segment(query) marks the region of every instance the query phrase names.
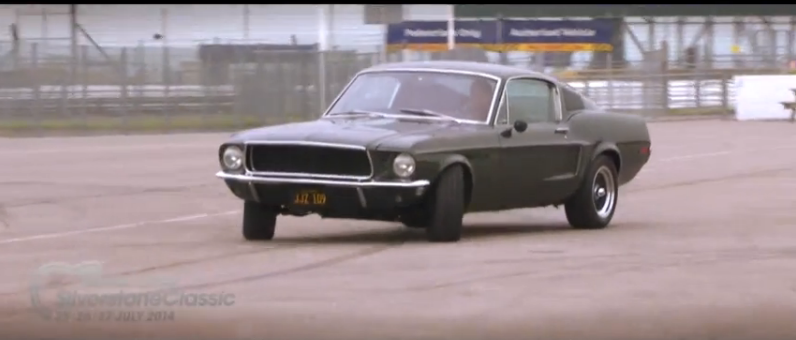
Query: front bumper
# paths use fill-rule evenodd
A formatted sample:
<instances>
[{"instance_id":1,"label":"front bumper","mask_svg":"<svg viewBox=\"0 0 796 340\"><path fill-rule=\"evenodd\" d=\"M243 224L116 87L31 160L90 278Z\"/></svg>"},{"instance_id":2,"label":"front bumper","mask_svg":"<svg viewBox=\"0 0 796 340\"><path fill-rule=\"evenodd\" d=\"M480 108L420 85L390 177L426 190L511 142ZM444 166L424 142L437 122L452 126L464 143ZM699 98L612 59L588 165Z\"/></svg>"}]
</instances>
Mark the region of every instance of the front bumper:
<instances>
[{"instance_id":1,"label":"front bumper","mask_svg":"<svg viewBox=\"0 0 796 340\"><path fill-rule=\"evenodd\" d=\"M291 207L295 194L302 190L316 190L323 191L328 199L328 203L317 211L324 215L336 217L355 217L360 216L367 212L381 212L389 214L401 209L412 206L420 201L430 186L430 182L426 180L406 181L361 181L309 178L255 176L250 174L232 174L221 171L215 175L223 179L233 194L242 199L255 201L269 205L300 209L296 207Z\"/></svg>"}]
</instances>

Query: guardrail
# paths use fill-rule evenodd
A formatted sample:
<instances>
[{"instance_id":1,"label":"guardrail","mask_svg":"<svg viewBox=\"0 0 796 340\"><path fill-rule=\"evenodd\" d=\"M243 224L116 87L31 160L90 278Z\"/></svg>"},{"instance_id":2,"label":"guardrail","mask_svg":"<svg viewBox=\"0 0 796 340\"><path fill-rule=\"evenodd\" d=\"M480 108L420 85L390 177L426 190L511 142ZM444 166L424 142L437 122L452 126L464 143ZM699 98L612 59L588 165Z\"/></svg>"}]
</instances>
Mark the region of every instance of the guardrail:
<instances>
[{"instance_id":1,"label":"guardrail","mask_svg":"<svg viewBox=\"0 0 796 340\"><path fill-rule=\"evenodd\" d=\"M607 75L601 79L596 79L568 82L604 107L611 109L637 112L643 114L661 115L673 113L696 112L718 114L727 114L732 112L735 98L734 88L732 82L732 78L717 79L700 74L692 74L689 80L680 75L647 75L631 77L625 75L616 80Z\"/></svg>"},{"instance_id":2,"label":"guardrail","mask_svg":"<svg viewBox=\"0 0 796 340\"><path fill-rule=\"evenodd\" d=\"M45 86L29 89L0 89L0 117L18 116L28 114L54 115L74 113L87 114L165 113L217 111L221 108L231 110L234 92L231 86L213 87L187 86L151 86Z\"/></svg>"}]
</instances>

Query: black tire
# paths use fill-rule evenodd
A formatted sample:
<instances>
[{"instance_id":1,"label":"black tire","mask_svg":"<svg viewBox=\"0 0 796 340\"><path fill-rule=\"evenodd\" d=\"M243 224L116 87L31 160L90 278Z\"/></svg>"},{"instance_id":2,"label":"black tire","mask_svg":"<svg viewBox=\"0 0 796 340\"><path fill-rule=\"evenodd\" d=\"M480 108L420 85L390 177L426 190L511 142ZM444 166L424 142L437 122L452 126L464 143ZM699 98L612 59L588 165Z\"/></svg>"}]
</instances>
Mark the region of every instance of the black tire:
<instances>
[{"instance_id":1,"label":"black tire","mask_svg":"<svg viewBox=\"0 0 796 340\"><path fill-rule=\"evenodd\" d=\"M565 204L565 211L568 222L574 229L602 229L608 226L614 214L618 200L618 177L615 163L607 156L600 155L590 164L581 186ZM602 197L604 201L600 199L600 188L604 189Z\"/></svg>"},{"instance_id":2,"label":"black tire","mask_svg":"<svg viewBox=\"0 0 796 340\"><path fill-rule=\"evenodd\" d=\"M277 214L271 207L263 205L253 201L245 201L244 204L243 215L242 232L244 239L252 241L259 240L272 240L275 233Z\"/></svg>"},{"instance_id":3,"label":"black tire","mask_svg":"<svg viewBox=\"0 0 796 340\"><path fill-rule=\"evenodd\" d=\"M431 242L455 242L461 239L462 224L465 201L464 203L465 191L464 174L461 166L454 165L443 172L437 182L433 193L429 201L429 223L426 229L427 239Z\"/></svg>"}]
</instances>

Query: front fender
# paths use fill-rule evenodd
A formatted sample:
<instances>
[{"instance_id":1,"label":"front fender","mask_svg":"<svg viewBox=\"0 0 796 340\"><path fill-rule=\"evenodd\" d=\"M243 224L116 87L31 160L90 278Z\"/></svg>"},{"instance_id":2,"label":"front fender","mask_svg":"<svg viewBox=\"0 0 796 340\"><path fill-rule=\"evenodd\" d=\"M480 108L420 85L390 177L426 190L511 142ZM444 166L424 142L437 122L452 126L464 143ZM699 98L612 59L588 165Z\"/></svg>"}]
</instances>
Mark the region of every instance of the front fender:
<instances>
[{"instance_id":1,"label":"front fender","mask_svg":"<svg viewBox=\"0 0 796 340\"><path fill-rule=\"evenodd\" d=\"M474 182L475 175L473 166L468 158L463 155L455 153L446 153L444 154L435 154L422 156L418 158L418 170L419 178L426 179L434 182L445 169L454 164L462 164L469 175L471 184Z\"/></svg>"},{"instance_id":2,"label":"front fender","mask_svg":"<svg viewBox=\"0 0 796 340\"><path fill-rule=\"evenodd\" d=\"M475 180L475 174L473 173L473 169L472 165L468 159L462 155L456 154L452 154L454 155L449 155L443 159L443 161L439 163L438 173L442 173L445 169L454 164L459 163L464 165L469 173L471 178L471 184L473 184Z\"/></svg>"},{"instance_id":3,"label":"front fender","mask_svg":"<svg viewBox=\"0 0 796 340\"><path fill-rule=\"evenodd\" d=\"M475 183L475 173L474 168L470 161L466 156L459 154L446 154L438 156L433 177L429 178L432 184L437 182L444 171L451 166L458 164L462 165L464 167L465 175L465 201L467 206L469 206L472 200L472 193Z\"/></svg>"}]
</instances>

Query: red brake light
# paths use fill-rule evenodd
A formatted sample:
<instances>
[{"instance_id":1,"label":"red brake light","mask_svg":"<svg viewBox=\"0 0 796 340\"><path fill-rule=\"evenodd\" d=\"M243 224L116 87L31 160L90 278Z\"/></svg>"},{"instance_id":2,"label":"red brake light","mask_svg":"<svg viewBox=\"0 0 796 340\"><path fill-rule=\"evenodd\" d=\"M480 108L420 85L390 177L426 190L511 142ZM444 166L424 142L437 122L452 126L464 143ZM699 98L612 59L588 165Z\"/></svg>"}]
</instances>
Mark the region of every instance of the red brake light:
<instances>
[{"instance_id":1,"label":"red brake light","mask_svg":"<svg viewBox=\"0 0 796 340\"><path fill-rule=\"evenodd\" d=\"M649 146L644 146L640 148L640 154L646 155L650 154L651 150Z\"/></svg>"}]
</instances>

